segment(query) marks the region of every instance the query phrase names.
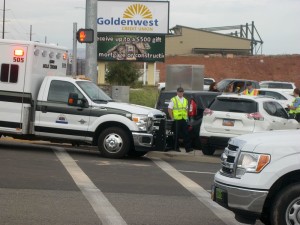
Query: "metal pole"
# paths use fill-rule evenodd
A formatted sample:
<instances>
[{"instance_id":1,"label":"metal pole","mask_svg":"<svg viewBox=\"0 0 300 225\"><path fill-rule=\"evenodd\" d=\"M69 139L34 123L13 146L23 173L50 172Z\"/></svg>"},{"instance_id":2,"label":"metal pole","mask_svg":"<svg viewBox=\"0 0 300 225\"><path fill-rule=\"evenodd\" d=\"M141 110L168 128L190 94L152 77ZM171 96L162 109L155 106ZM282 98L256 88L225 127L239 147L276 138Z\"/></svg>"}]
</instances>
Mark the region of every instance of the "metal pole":
<instances>
[{"instance_id":1,"label":"metal pole","mask_svg":"<svg viewBox=\"0 0 300 225\"><path fill-rule=\"evenodd\" d=\"M97 18L97 0L86 0L86 28L90 28L94 30L94 42L89 44L87 42L86 47L86 58L85 71L85 75L88 77L96 84L98 83L97 61L97 22L96 24Z\"/></svg>"},{"instance_id":2,"label":"metal pole","mask_svg":"<svg viewBox=\"0 0 300 225\"><path fill-rule=\"evenodd\" d=\"M30 38L30 42L32 39L32 25L30 25L30 34L29 32Z\"/></svg>"},{"instance_id":3,"label":"metal pole","mask_svg":"<svg viewBox=\"0 0 300 225\"><path fill-rule=\"evenodd\" d=\"M2 39L4 39L5 27L5 0L4 0L3 13L3 26Z\"/></svg>"},{"instance_id":4,"label":"metal pole","mask_svg":"<svg viewBox=\"0 0 300 225\"><path fill-rule=\"evenodd\" d=\"M77 30L77 24L75 21L73 24L73 46L72 63L72 73L71 71L72 76L76 76L77 74L77 40L76 36Z\"/></svg>"}]
</instances>

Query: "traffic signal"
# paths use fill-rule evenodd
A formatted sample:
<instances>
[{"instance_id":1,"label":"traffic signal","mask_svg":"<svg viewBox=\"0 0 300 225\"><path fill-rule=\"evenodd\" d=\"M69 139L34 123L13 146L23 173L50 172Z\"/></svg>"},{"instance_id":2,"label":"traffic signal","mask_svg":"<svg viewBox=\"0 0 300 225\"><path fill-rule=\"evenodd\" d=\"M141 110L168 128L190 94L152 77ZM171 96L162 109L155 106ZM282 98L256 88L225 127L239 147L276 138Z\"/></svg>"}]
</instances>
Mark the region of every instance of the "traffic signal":
<instances>
[{"instance_id":1,"label":"traffic signal","mask_svg":"<svg viewBox=\"0 0 300 225\"><path fill-rule=\"evenodd\" d=\"M76 34L76 36L77 40L81 43L93 43L94 39L94 30L92 29L79 29Z\"/></svg>"}]
</instances>

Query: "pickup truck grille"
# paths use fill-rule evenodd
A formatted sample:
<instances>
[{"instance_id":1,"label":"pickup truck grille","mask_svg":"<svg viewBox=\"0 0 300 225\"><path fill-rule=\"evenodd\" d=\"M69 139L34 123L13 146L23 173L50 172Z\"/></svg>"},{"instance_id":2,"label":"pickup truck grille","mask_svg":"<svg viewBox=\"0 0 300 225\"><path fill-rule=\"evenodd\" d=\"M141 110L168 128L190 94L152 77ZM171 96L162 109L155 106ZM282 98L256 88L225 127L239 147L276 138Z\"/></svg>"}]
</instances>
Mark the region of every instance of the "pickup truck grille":
<instances>
[{"instance_id":1,"label":"pickup truck grille","mask_svg":"<svg viewBox=\"0 0 300 225\"><path fill-rule=\"evenodd\" d=\"M153 119L152 120L152 132L154 136L154 150L164 150L166 145L166 117L161 115L154 115Z\"/></svg>"},{"instance_id":2,"label":"pickup truck grille","mask_svg":"<svg viewBox=\"0 0 300 225\"><path fill-rule=\"evenodd\" d=\"M221 163L222 167L220 172L225 176L232 177L236 176L235 175L235 167L236 159L238 155L239 151L239 146L237 146L229 144L225 149L221 156Z\"/></svg>"}]
</instances>

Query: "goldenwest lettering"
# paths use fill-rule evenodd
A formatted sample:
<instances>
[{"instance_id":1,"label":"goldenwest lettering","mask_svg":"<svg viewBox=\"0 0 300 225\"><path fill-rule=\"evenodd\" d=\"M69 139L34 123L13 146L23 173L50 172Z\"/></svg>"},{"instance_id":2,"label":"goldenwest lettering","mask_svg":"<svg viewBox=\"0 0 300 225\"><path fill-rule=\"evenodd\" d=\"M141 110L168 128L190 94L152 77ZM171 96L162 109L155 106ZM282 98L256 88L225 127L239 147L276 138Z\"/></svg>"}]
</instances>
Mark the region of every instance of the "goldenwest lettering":
<instances>
[{"instance_id":1,"label":"goldenwest lettering","mask_svg":"<svg viewBox=\"0 0 300 225\"><path fill-rule=\"evenodd\" d=\"M116 19L112 17L110 19L106 19L102 17L98 17L100 18L97 18L97 24L102 25L114 25L131 26L158 26L158 22L159 22L157 19L153 20L130 20L118 18Z\"/></svg>"}]
</instances>

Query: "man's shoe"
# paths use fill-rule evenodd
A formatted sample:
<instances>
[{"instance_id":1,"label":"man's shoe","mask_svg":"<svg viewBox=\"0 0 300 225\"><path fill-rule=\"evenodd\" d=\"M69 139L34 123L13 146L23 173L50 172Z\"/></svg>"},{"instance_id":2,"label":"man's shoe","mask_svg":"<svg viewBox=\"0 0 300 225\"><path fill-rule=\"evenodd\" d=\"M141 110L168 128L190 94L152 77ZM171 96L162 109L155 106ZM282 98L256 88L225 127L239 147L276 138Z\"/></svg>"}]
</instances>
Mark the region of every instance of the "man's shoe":
<instances>
[{"instance_id":1,"label":"man's shoe","mask_svg":"<svg viewBox=\"0 0 300 225\"><path fill-rule=\"evenodd\" d=\"M187 154L189 152L191 152L195 150L193 148L190 148L186 149Z\"/></svg>"}]
</instances>

